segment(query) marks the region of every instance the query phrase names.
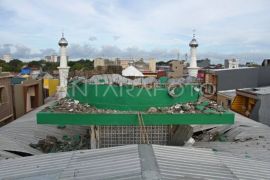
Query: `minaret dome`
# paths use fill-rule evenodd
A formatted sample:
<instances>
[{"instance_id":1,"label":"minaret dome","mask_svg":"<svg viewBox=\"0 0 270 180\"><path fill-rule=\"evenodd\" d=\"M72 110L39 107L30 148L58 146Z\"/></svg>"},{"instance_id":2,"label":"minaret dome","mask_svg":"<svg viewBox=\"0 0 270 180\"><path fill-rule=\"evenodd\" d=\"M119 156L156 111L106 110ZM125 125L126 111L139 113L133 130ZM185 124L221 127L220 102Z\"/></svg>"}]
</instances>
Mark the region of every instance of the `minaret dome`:
<instances>
[{"instance_id":1,"label":"minaret dome","mask_svg":"<svg viewBox=\"0 0 270 180\"><path fill-rule=\"evenodd\" d=\"M196 39L195 38L195 34L193 34L193 37L189 44L190 47L196 47L194 48L198 47L198 43Z\"/></svg>"},{"instance_id":2,"label":"minaret dome","mask_svg":"<svg viewBox=\"0 0 270 180\"><path fill-rule=\"evenodd\" d=\"M64 33L62 33L62 36L58 43L59 46L68 46L68 42L64 37Z\"/></svg>"}]
</instances>

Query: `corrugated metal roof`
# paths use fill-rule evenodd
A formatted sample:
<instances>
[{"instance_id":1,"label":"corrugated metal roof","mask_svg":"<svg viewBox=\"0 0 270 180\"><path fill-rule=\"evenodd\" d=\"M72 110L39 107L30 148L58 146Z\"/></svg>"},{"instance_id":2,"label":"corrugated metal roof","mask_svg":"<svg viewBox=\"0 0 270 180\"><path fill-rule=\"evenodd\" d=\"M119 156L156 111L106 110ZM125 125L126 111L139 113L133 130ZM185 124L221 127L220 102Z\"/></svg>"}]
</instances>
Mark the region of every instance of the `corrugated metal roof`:
<instances>
[{"instance_id":1,"label":"corrugated metal roof","mask_svg":"<svg viewBox=\"0 0 270 180\"><path fill-rule=\"evenodd\" d=\"M263 87L249 88L247 88L237 89L243 92L251 93L254 94L265 95L270 94L270 86L267 86Z\"/></svg>"},{"instance_id":2,"label":"corrugated metal roof","mask_svg":"<svg viewBox=\"0 0 270 180\"><path fill-rule=\"evenodd\" d=\"M154 145L153 147L161 174L164 179L172 179L170 178L177 179L181 178L188 179L196 178L207 179L238 179L234 175L229 168L226 167L214 153L212 150L204 150L192 148L158 146Z\"/></svg>"},{"instance_id":3,"label":"corrugated metal roof","mask_svg":"<svg viewBox=\"0 0 270 180\"><path fill-rule=\"evenodd\" d=\"M37 150L30 147L29 144L32 143L36 143L40 140L46 138L47 135L55 136L59 139L61 139L63 135L67 135L72 136L78 134L85 134L87 127L79 126L66 126L66 128L62 129L57 128L57 126L41 125L37 125L36 120L36 113L42 109L46 106L49 106L46 104L38 108L17 119L10 123L0 128L0 150L4 150L19 151L27 153L36 155L37 154L41 154L41 152ZM49 102L49 104L52 103L53 102Z\"/></svg>"},{"instance_id":4,"label":"corrugated metal roof","mask_svg":"<svg viewBox=\"0 0 270 180\"><path fill-rule=\"evenodd\" d=\"M162 179L268 179L270 176L270 170L269 172L270 163L246 158L237 158L228 153L220 154L209 149L205 149L185 147L165 146L155 145L128 145L109 148L58 153L54 153L43 155L4 160L0 160L0 179L88 179L153 179L153 177L141 175L151 175L151 172L155 172L158 178L160 174ZM146 162L147 156L153 156L148 160L153 162ZM149 149L151 147L153 151Z\"/></svg>"},{"instance_id":5,"label":"corrugated metal roof","mask_svg":"<svg viewBox=\"0 0 270 180\"><path fill-rule=\"evenodd\" d=\"M234 98L236 95L236 90L227 90L223 91L218 91L218 95L219 94L232 98Z\"/></svg>"},{"instance_id":6,"label":"corrugated metal roof","mask_svg":"<svg viewBox=\"0 0 270 180\"><path fill-rule=\"evenodd\" d=\"M10 178L11 179L34 179L38 178L51 179L119 179L123 178L128 179L141 179L141 168L137 145L130 145L128 146L121 146L114 148L91 150L77 151L61 153L56 153L26 157L0 161L0 179Z\"/></svg>"},{"instance_id":7,"label":"corrugated metal roof","mask_svg":"<svg viewBox=\"0 0 270 180\"><path fill-rule=\"evenodd\" d=\"M233 71L245 69L253 69L256 67L241 67L237 68L233 68L229 69L231 68L219 69L209 69L210 72L224 71Z\"/></svg>"},{"instance_id":8,"label":"corrugated metal roof","mask_svg":"<svg viewBox=\"0 0 270 180\"><path fill-rule=\"evenodd\" d=\"M15 154L4 151L0 151L0 160L12 158L20 157L20 156Z\"/></svg>"},{"instance_id":9,"label":"corrugated metal roof","mask_svg":"<svg viewBox=\"0 0 270 180\"><path fill-rule=\"evenodd\" d=\"M223 162L225 166L229 168L234 175L239 179L248 179L252 180L257 179L269 179L270 177L270 169L269 171L270 164L269 162L265 162L261 161L253 160L249 158L238 158L231 156L227 154L228 155L218 155L218 158Z\"/></svg>"},{"instance_id":10,"label":"corrugated metal roof","mask_svg":"<svg viewBox=\"0 0 270 180\"><path fill-rule=\"evenodd\" d=\"M153 146L157 161L162 175L164 179L171 178L194 178L217 179L268 179L270 176L269 166L270 168L270 162L266 162L253 160L248 158L238 158L233 156L229 154L225 154L221 155L210 150L204 150L193 148L189 148L157 146Z\"/></svg>"},{"instance_id":11,"label":"corrugated metal roof","mask_svg":"<svg viewBox=\"0 0 270 180\"><path fill-rule=\"evenodd\" d=\"M194 146L202 148L209 148L214 149L219 152L229 152L229 153L242 158L247 158L269 162L270 162L270 127L266 125L257 122L239 114L235 112L235 124L231 126L218 126L210 130L212 132L222 132L220 133L226 132L225 134L228 141L222 142L218 141L204 142L195 142Z\"/></svg>"},{"instance_id":12,"label":"corrugated metal roof","mask_svg":"<svg viewBox=\"0 0 270 180\"><path fill-rule=\"evenodd\" d=\"M26 80L26 78L15 76L17 77L13 77L11 80L11 84L15 85L16 84L21 84L22 82L22 81Z\"/></svg>"}]
</instances>

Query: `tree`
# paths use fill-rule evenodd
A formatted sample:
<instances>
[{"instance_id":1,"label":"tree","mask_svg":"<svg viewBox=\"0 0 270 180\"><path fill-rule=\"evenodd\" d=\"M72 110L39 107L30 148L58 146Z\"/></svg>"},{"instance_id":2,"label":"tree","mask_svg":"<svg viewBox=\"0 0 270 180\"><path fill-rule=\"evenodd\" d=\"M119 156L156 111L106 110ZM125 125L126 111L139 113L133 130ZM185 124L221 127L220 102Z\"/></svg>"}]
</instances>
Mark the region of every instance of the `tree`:
<instances>
[{"instance_id":1,"label":"tree","mask_svg":"<svg viewBox=\"0 0 270 180\"><path fill-rule=\"evenodd\" d=\"M160 61L155 64L158 66L165 66L169 65L168 62Z\"/></svg>"},{"instance_id":2,"label":"tree","mask_svg":"<svg viewBox=\"0 0 270 180\"><path fill-rule=\"evenodd\" d=\"M51 62L47 62L41 61L44 63L41 63L42 67L43 67L43 71L51 73L55 70L59 70L57 68L59 65L59 63Z\"/></svg>"},{"instance_id":3,"label":"tree","mask_svg":"<svg viewBox=\"0 0 270 180\"><path fill-rule=\"evenodd\" d=\"M13 60L12 60L8 63L6 64L8 64L7 71L14 72L20 72L20 71L24 64L21 60L15 59Z\"/></svg>"},{"instance_id":4,"label":"tree","mask_svg":"<svg viewBox=\"0 0 270 180\"><path fill-rule=\"evenodd\" d=\"M94 68L93 61L91 61L88 59L84 60L86 59L81 59L77 61L70 61L68 62L68 66L71 67L71 71L80 70L93 70Z\"/></svg>"},{"instance_id":5,"label":"tree","mask_svg":"<svg viewBox=\"0 0 270 180\"><path fill-rule=\"evenodd\" d=\"M7 64L6 63L5 61L0 59L0 66L2 67Z\"/></svg>"},{"instance_id":6,"label":"tree","mask_svg":"<svg viewBox=\"0 0 270 180\"><path fill-rule=\"evenodd\" d=\"M8 65L4 60L0 60L0 67L4 68L1 70L4 71L8 71L9 70L9 66Z\"/></svg>"},{"instance_id":7,"label":"tree","mask_svg":"<svg viewBox=\"0 0 270 180\"><path fill-rule=\"evenodd\" d=\"M73 71L78 70L82 70L84 67L84 65L80 63L76 63L72 66L71 70Z\"/></svg>"},{"instance_id":8,"label":"tree","mask_svg":"<svg viewBox=\"0 0 270 180\"><path fill-rule=\"evenodd\" d=\"M31 61L28 63L28 67L34 68L38 68L42 67L42 62L40 61Z\"/></svg>"}]
</instances>

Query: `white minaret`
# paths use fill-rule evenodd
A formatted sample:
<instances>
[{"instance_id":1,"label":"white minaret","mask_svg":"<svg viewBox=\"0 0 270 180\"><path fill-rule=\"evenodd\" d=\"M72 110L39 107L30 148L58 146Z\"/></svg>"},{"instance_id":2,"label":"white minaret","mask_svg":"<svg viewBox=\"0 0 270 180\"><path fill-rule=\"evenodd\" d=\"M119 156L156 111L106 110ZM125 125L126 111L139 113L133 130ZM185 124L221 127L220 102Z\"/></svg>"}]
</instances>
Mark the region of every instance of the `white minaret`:
<instances>
[{"instance_id":1,"label":"white minaret","mask_svg":"<svg viewBox=\"0 0 270 180\"><path fill-rule=\"evenodd\" d=\"M58 86L58 99L65 98L67 93L67 85L69 69L70 67L67 66L67 49L68 43L66 39L65 40L64 35L62 32L62 37L59 41L58 43L60 47L60 66L58 67L59 71L60 82L60 86Z\"/></svg>"},{"instance_id":2,"label":"white minaret","mask_svg":"<svg viewBox=\"0 0 270 180\"><path fill-rule=\"evenodd\" d=\"M196 49L198 46L197 40L195 38L195 32L193 35L193 38L189 44L190 48L190 54L191 58L190 65L188 68L188 72L190 76L195 77L197 77L199 67L197 67L197 60L196 53Z\"/></svg>"}]
</instances>

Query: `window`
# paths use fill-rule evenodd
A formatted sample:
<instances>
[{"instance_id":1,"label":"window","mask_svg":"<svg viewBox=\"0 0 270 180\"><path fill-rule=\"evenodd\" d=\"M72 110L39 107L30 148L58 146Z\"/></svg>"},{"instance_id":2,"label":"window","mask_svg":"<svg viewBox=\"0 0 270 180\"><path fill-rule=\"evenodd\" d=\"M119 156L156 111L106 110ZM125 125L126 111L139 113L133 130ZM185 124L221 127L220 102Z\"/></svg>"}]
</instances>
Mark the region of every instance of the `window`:
<instances>
[{"instance_id":1,"label":"window","mask_svg":"<svg viewBox=\"0 0 270 180\"><path fill-rule=\"evenodd\" d=\"M231 100L228 99L227 102L227 106L230 107L231 105Z\"/></svg>"},{"instance_id":2,"label":"window","mask_svg":"<svg viewBox=\"0 0 270 180\"><path fill-rule=\"evenodd\" d=\"M6 91L5 87L0 87L0 105L6 103L7 102Z\"/></svg>"},{"instance_id":3,"label":"window","mask_svg":"<svg viewBox=\"0 0 270 180\"><path fill-rule=\"evenodd\" d=\"M214 92L214 88L211 84L207 84L206 89L207 89L206 92L210 94L213 94Z\"/></svg>"}]
</instances>

